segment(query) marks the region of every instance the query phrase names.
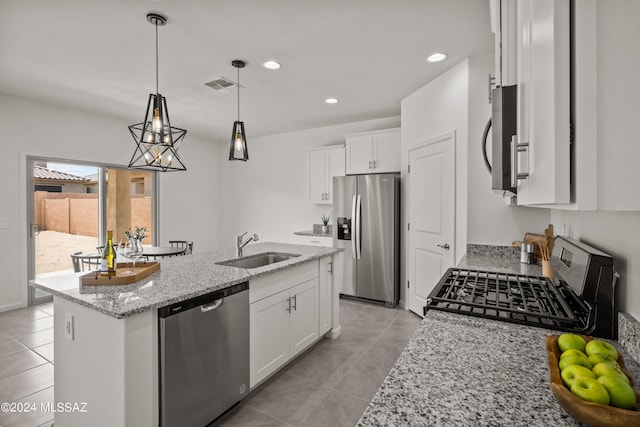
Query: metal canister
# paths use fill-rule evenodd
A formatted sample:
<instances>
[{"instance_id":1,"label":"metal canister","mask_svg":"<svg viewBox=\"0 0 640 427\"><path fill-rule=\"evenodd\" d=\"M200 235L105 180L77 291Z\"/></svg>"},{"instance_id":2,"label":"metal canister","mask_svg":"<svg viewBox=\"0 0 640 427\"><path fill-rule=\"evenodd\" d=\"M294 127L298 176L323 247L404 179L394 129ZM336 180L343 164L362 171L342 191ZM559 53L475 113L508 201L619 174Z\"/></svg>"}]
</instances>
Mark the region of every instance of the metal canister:
<instances>
[{"instance_id":1,"label":"metal canister","mask_svg":"<svg viewBox=\"0 0 640 427\"><path fill-rule=\"evenodd\" d=\"M521 247L521 253L520 262L527 264L535 264L535 246L534 244L522 242Z\"/></svg>"}]
</instances>

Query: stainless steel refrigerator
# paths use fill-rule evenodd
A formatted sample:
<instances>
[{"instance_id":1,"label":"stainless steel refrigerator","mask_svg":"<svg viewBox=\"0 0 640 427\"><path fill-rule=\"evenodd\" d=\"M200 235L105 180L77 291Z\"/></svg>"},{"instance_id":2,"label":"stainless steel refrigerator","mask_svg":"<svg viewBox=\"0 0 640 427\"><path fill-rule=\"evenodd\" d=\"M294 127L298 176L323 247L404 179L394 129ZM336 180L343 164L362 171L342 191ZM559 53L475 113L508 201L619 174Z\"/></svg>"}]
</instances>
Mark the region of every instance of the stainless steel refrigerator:
<instances>
[{"instance_id":1,"label":"stainless steel refrigerator","mask_svg":"<svg viewBox=\"0 0 640 427\"><path fill-rule=\"evenodd\" d=\"M396 306L399 300L399 276L400 174L374 174L372 175L356 175L333 178L333 216L334 220L333 235L334 247L343 248L343 266L340 277L342 284L342 295L383 302L388 306Z\"/></svg>"}]
</instances>

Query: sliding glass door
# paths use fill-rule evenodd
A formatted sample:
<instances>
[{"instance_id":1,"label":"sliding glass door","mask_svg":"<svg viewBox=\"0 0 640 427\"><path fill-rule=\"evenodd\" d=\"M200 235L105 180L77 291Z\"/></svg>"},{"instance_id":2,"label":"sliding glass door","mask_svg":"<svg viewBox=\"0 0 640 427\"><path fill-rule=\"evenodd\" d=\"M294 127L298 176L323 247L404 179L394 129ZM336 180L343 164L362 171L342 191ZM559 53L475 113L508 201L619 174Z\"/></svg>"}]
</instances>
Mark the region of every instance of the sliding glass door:
<instances>
[{"instance_id":1,"label":"sliding glass door","mask_svg":"<svg viewBox=\"0 0 640 427\"><path fill-rule=\"evenodd\" d=\"M114 243L120 242L126 229L137 226L148 228L146 244L154 243L156 210L155 186L156 182L155 173L134 171L116 167L36 158L30 158L28 183L33 195L27 198L31 229L28 243L29 261L29 280L41 275L63 274L76 271L71 254L97 257L106 242L106 230L114 230ZM29 287L29 305L52 299L48 293Z\"/></svg>"}]
</instances>

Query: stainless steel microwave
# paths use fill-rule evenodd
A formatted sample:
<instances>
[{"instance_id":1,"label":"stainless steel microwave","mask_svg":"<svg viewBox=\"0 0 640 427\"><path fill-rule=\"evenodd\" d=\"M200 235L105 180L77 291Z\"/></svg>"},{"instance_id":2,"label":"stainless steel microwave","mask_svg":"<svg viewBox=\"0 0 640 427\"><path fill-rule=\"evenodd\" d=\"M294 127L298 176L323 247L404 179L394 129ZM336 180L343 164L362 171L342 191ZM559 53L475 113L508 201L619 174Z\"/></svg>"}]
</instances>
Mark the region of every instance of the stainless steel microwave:
<instances>
[{"instance_id":1,"label":"stainless steel microwave","mask_svg":"<svg viewBox=\"0 0 640 427\"><path fill-rule=\"evenodd\" d=\"M496 192L505 195L512 196L517 194L517 187L512 185L511 171L512 165L511 140L513 136L517 134L517 85L512 85L493 88L492 99L492 114L491 118L492 122L492 189Z\"/></svg>"}]
</instances>

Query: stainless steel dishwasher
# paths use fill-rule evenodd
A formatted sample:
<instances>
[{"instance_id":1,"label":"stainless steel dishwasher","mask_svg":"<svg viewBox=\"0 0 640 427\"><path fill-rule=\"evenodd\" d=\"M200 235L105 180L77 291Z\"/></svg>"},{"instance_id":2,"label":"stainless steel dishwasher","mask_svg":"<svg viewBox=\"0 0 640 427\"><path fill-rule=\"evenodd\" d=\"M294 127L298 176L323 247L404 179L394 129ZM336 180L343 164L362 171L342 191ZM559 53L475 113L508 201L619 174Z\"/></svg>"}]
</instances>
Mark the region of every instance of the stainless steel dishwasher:
<instances>
[{"instance_id":1,"label":"stainless steel dishwasher","mask_svg":"<svg viewBox=\"0 0 640 427\"><path fill-rule=\"evenodd\" d=\"M205 426L244 397L249 392L249 302L248 281L228 288L158 309L159 329L159 378L160 426L166 427L177 426Z\"/></svg>"}]
</instances>

